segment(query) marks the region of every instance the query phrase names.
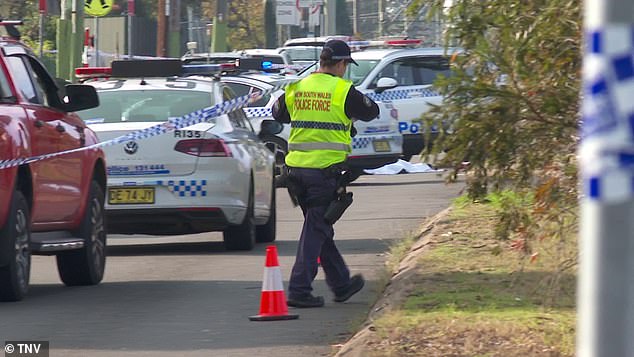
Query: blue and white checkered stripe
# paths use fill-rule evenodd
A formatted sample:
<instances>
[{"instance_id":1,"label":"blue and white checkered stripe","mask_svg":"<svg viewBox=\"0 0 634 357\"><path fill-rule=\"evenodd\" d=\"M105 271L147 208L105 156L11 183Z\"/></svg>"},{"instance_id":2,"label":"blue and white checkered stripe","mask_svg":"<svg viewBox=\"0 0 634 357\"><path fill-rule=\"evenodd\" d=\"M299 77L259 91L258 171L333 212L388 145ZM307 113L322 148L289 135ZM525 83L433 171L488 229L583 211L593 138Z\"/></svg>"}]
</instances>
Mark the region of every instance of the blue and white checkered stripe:
<instances>
[{"instance_id":1,"label":"blue and white checkered stripe","mask_svg":"<svg viewBox=\"0 0 634 357\"><path fill-rule=\"evenodd\" d=\"M271 108L261 107L247 107L249 108L244 108L245 113L247 117L251 118L268 117L272 117L272 110Z\"/></svg>"},{"instance_id":2,"label":"blue and white checkered stripe","mask_svg":"<svg viewBox=\"0 0 634 357\"><path fill-rule=\"evenodd\" d=\"M413 98L430 97L439 96L440 94L436 91L431 88L413 88L415 89L388 90L381 93L370 92L365 95L375 101L388 101L408 99Z\"/></svg>"},{"instance_id":3,"label":"blue and white checkered stripe","mask_svg":"<svg viewBox=\"0 0 634 357\"><path fill-rule=\"evenodd\" d=\"M159 185L167 186L168 190L174 194L180 197L203 197L207 196L207 180L170 180L166 181L158 181Z\"/></svg>"},{"instance_id":4,"label":"blue and white checkered stripe","mask_svg":"<svg viewBox=\"0 0 634 357\"><path fill-rule=\"evenodd\" d=\"M580 151L581 165L586 198L608 202L621 202L634 197L634 27L626 24L614 24L587 34L586 53L584 61L584 99L582 107L583 125L583 139Z\"/></svg>"},{"instance_id":5,"label":"blue and white checkered stripe","mask_svg":"<svg viewBox=\"0 0 634 357\"><path fill-rule=\"evenodd\" d=\"M166 186L170 192L179 197L207 197L207 180L156 180L136 182L124 182L122 186Z\"/></svg>"},{"instance_id":6,"label":"blue and white checkered stripe","mask_svg":"<svg viewBox=\"0 0 634 357\"><path fill-rule=\"evenodd\" d=\"M207 108L201 109L177 118L172 118L165 122L106 141L89 146L65 151L25 158L10 159L0 160L0 169L3 169L26 164L62 155L105 147L123 143L133 140L140 140L160 135L187 127L198 123L207 122L216 117L244 107L249 103L284 87L286 85L279 85L262 92L254 93L223 102Z\"/></svg>"}]
</instances>

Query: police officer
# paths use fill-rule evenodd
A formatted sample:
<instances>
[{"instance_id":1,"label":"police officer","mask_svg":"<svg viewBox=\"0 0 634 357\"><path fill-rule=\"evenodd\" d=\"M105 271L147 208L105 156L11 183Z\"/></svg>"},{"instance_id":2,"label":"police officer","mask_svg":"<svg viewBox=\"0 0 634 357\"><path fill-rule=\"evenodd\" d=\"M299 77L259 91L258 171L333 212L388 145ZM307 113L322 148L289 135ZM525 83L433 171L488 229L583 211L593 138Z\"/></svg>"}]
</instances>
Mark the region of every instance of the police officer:
<instances>
[{"instance_id":1,"label":"police officer","mask_svg":"<svg viewBox=\"0 0 634 357\"><path fill-rule=\"evenodd\" d=\"M273 116L279 122L292 124L285 161L289 171L289 178L300 190L298 201L305 217L296 256L289 283L287 305L295 307L320 307L324 305L324 297L312 295L312 283L318 271L318 257L324 270L327 284L334 294L334 302L344 302L364 287L364 279L360 274L351 277L346 263L335 245L333 225L326 222L324 215L328 206L336 197L339 176L351 147L352 118L365 121L375 119L379 113L378 105L355 89L351 82L342 78L349 64L358 64L352 59L349 46L342 40L331 40L325 43L320 55L320 69L305 78L288 86L273 108Z\"/></svg>"}]
</instances>

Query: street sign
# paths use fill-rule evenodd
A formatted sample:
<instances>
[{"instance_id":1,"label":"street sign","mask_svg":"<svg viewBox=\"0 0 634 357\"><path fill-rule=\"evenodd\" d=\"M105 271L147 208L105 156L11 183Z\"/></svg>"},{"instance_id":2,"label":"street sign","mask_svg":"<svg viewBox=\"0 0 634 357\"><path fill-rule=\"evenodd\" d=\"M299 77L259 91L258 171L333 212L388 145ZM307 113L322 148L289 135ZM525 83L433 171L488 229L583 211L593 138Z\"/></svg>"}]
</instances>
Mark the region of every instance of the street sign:
<instances>
[{"instance_id":1,"label":"street sign","mask_svg":"<svg viewBox=\"0 0 634 357\"><path fill-rule=\"evenodd\" d=\"M276 3L276 25L293 25L297 26L300 25L301 18L301 14L296 6L296 1L292 0L278 0Z\"/></svg>"},{"instance_id":2,"label":"street sign","mask_svg":"<svg viewBox=\"0 0 634 357\"><path fill-rule=\"evenodd\" d=\"M115 0L85 0L85 4L84 11L86 15L90 16L99 17L107 15L112 10L113 2Z\"/></svg>"}]
</instances>

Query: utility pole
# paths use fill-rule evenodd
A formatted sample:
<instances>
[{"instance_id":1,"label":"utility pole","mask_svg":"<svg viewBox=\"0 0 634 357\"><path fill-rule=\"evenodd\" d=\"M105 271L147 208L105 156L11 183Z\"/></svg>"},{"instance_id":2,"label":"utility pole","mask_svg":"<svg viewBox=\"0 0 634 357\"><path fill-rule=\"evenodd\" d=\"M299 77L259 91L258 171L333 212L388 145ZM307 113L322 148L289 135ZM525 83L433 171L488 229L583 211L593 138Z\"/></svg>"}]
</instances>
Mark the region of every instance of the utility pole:
<instances>
[{"instance_id":1,"label":"utility pole","mask_svg":"<svg viewBox=\"0 0 634 357\"><path fill-rule=\"evenodd\" d=\"M630 0L585 0L584 6L585 46L583 76L583 140L580 147L581 173L584 191L581 202L580 257L578 299L577 357L634 357L634 219L634 119L634 107L631 103L634 96L634 2Z\"/></svg>"},{"instance_id":2,"label":"utility pole","mask_svg":"<svg viewBox=\"0 0 634 357\"><path fill-rule=\"evenodd\" d=\"M383 0L378 0L378 10L377 8L378 16L378 36L379 38L383 36L384 30L383 25L384 27L384 7Z\"/></svg>"},{"instance_id":3,"label":"utility pole","mask_svg":"<svg viewBox=\"0 0 634 357\"><path fill-rule=\"evenodd\" d=\"M353 34L355 37L358 33L358 22L359 18L358 13L358 7L357 0L352 0L353 23Z\"/></svg>"},{"instance_id":4,"label":"utility pole","mask_svg":"<svg viewBox=\"0 0 634 357\"><path fill-rule=\"evenodd\" d=\"M133 58L133 18L135 15L135 0L127 0L127 18L128 22L127 35L127 50L128 58L131 59Z\"/></svg>"},{"instance_id":5,"label":"utility pole","mask_svg":"<svg viewBox=\"0 0 634 357\"><path fill-rule=\"evenodd\" d=\"M168 48L167 53L169 57L175 58L179 57L183 54L181 50L180 22L180 0L167 0L167 4L166 8L168 21Z\"/></svg>"},{"instance_id":6,"label":"utility pole","mask_svg":"<svg viewBox=\"0 0 634 357\"><path fill-rule=\"evenodd\" d=\"M56 77L72 80L74 79L74 69L81 66L82 61L83 39L84 32L83 19L83 1L80 7L77 0L61 0L61 9L60 18L58 24L56 39L58 51L58 55L56 65Z\"/></svg>"},{"instance_id":7,"label":"utility pole","mask_svg":"<svg viewBox=\"0 0 634 357\"><path fill-rule=\"evenodd\" d=\"M167 52L166 45L167 32L166 7L166 1L170 0L158 0L157 36L156 55L158 57L166 57Z\"/></svg>"},{"instance_id":8,"label":"utility pole","mask_svg":"<svg viewBox=\"0 0 634 357\"><path fill-rule=\"evenodd\" d=\"M228 14L227 11L228 3L227 5L228 0L217 0L216 7L216 13L213 22L212 52L222 52L227 51L227 26L226 19Z\"/></svg>"}]
</instances>

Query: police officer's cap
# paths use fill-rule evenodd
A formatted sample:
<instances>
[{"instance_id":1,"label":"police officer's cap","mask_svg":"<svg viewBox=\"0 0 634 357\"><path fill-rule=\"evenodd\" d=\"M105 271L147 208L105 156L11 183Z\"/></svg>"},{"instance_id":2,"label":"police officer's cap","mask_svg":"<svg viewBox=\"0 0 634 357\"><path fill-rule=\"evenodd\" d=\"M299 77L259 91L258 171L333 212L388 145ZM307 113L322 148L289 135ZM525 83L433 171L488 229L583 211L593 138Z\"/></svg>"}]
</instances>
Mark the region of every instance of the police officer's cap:
<instances>
[{"instance_id":1,"label":"police officer's cap","mask_svg":"<svg viewBox=\"0 0 634 357\"><path fill-rule=\"evenodd\" d=\"M336 40L332 39L334 40L329 40L325 43L323 48L321 54L320 58L335 60L345 60L349 63L354 63L352 64L358 65L351 56L351 52L350 48L347 43L341 40Z\"/></svg>"}]
</instances>

